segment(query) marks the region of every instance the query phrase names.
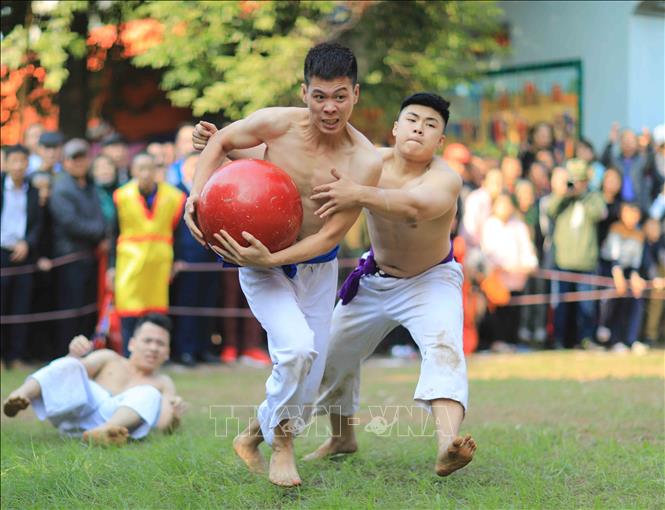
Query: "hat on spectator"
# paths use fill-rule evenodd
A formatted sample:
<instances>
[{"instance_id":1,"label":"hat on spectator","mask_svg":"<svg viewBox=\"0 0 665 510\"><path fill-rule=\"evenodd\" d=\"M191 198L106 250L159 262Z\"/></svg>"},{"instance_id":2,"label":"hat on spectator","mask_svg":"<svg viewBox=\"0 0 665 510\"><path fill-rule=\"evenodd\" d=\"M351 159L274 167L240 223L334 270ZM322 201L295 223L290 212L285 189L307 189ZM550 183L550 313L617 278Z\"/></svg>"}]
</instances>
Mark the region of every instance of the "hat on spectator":
<instances>
[{"instance_id":1,"label":"hat on spectator","mask_svg":"<svg viewBox=\"0 0 665 510\"><path fill-rule=\"evenodd\" d=\"M569 176L572 181L588 181L589 177L588 164L584 160L578 159L571 159L567 161L566 166Z\"/></svg>"},{"instance_id":2,"label":"hat on spectator","mask_svg":"<svg viewBox=\"0 0 665 510\"><path fill-rule=\"evenodd\" d=\"M446 146L443 155L443 159L449 162L458 162L462 164L468 164L471 160L471 153L468 148L464 145L460 143L453 143Z\"/></svg>"},{"instance_id":3,"label":"hat on spectator","mask_svg":"<svg viewBox=\"0 0 665 510\"><path fill-rule=\"evenodd\" d=\"M90 148L88 142L83 139L79 138L75 138L70 140L64 145L63 150L63 154L65 159L72 159L78 156L82 155L87 154Z\"/></svg>"},{"instance_id":4,"label":"hat on spectator","mask_svg":"<svg viewBox=\"0 0 665 510\"><path fill-rule=\"evenodd\" d=\"M660 124L654 128L653 133L653 139L655 147L659 147L665 143L665 124Z\"/></svg>"},{"instance_id":5,"label":"hat on spectator","mask_svg":"<svg viewBox=\"0 0 665 510\"><path fill-rule=\"evenodd\" d=\"M40 135L39 139L38 144L50 148L57 147L63 144L65 139L63 134L57 131L45 131Z\"/></svg>"},{"instance_id":6,"label":"hat on spectator","mask_svg":"<svg viewBox=\"0 0 665 510\"><path fill-rule=\"evenodd\" d=\"M101 141L101 146L104 147L111 145L120 144L126 144L127 142L126 141L120 134L116 133L112 133L106 137Z\"/></svg>"}]
</instances>

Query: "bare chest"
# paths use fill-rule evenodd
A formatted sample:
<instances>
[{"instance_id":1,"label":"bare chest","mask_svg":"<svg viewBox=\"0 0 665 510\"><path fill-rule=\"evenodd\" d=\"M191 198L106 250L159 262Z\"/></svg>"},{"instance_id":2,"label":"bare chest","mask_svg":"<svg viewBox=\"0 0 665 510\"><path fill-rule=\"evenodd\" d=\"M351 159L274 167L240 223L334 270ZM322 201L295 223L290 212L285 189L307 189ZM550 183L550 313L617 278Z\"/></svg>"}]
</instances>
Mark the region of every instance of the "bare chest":
<instances>
[{"instance_id":1,"label":"bare chest","mask_svg":"<svg viewBox=\"0 0 665 510\"><path fill-rule=\"evenodd\" d=\"M97 383L109 391L112 395L116 395L136 386L145 385L151 385L159 388L159 384L156 377L148 377L136 374L127 366L126 362L114 362L106 365L94 379Z\"/></svg>"},{"instance_id":2,"label":"bare chest","mask_svg":"<svg viewBox=\"0 0 665 510\"><path fill-rule=\"evenodd\" d=\"M367 211L368 227L372 242L391 250L403 251L406 245L417 251L428 251L433 245L437 245L449 226L449 214L432 220L417 222L400 221L392 219ZM383 189L389 190L393 189L408 190L421 185L425 176L407 177L394 173L388 164L384 166L378 186Z\"/></svg>"},{"instance_id":3,"label":"bare chest","mask_svg":"<svg viewBox=\"0 0 665 510\"><path fill-rule=\"evenodd\" d=\"M272 143L266 153L266 158L288 173L293 180L299 192L303 207L303 226L301 230L301 237L307 236L319 230L323 221L313 214L323 203L321 200L317 201L311 199L312 190L317 186L335 181L331 173L332 168L343 174L352 175L353 171L353 156L351 150L327 151L314 151L303 142L292 137L284 137Z\"/></svg>"},{"instance_id":4,"label":"bare chest","mask_svg":"<svg viewBox=\"0 0 665 510\"><path fill-rule=\"evenodd\" d=\"M317 151L308 146L300 137L286 135L271 143L266 155L267 159L281 168L291 176L302 195L310 195L313 187L334 181L330 171L334 168L347 175L351 171L353 151L344 149L324 151Z\"/></svg>"}]
</instances>

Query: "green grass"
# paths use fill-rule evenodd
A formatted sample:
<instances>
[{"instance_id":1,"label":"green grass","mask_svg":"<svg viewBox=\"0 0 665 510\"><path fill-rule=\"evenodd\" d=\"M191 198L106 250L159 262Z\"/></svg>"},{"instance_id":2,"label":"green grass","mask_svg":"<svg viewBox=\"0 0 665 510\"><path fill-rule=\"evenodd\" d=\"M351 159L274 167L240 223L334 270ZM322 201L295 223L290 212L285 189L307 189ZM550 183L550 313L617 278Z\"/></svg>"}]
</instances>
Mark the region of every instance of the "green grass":
<instances>
[{"instance_id":1,"label":"green grass","mask_svg":"<svg viewBox=\"0 0 665 510\"><path fill-rule=\"evenodd\" d=\"M258 404L263 394L266 371L237 368L205 368L193 371L171 371L181 394L192 404L180 432L172 437L156 435L122 448L97 449L60 437L50 425L38 422L30 410L12 421L2 416L1 465L2 508L469 508L665 508L664 358L661 350L644 357L602 355L576 352L542 353L514 356L477 356L469 361L470 409L462 430L472 434L480 446L475 459L468 467L442 480L433 473L434 439L430 437L377 436L362 429L371 417L366 405L410 405L418 374L418 365L387 367L374 361L364 368L362 384L363 405L358 454L333 460L299 464L303 487L285 490L271 485L266 478L249 474L231 452L231 437L215 437L215 421L210 419L210 405ZM26 372L2 372L2 399L26 376ZM297 440L298 456L312 450L321 440L310 434Z\"/></svg>"}]
</instances>

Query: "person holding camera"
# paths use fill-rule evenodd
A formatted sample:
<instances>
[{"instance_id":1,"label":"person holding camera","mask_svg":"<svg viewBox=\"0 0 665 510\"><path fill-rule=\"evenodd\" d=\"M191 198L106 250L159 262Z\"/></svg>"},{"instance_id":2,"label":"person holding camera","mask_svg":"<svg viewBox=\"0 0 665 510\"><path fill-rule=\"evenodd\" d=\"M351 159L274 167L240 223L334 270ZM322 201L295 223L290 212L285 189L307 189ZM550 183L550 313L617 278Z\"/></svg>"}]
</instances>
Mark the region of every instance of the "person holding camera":
<instances>
[{"instance_id":1,"label":"person holding camera","mask_svg":"<svg viewBox=\"0 0 665 510\"><path fill-rule=\"evenodd\" d=\"M555 269L583 274L596 273L599 253L598 240L598 224L608 214L601 193L589 191L589 169L587 163L579 159L572 159L567 162L568 179L564 187L563 182L553 187L552 196L548 204L547 212L554 223L553 238ZM574 342L585 347L592 347L596 323L596 309L594 301L582 301L577 303L560 303L555 307L554 324L554 346L559 349L564 343L570 307L576 307L576 334ZM553 293L560 293L593 290L593 285L586 283L559 282L553 282Z\"/></svg>"}]
</instances>

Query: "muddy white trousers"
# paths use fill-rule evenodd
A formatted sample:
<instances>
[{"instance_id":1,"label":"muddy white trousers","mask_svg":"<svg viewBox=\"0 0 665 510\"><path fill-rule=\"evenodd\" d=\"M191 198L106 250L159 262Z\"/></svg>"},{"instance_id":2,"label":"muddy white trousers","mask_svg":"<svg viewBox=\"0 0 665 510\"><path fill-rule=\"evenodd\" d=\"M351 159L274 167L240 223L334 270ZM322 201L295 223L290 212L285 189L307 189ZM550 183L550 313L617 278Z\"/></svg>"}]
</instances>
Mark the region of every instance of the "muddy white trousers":
<instances>
[{"instance_id":1,"label":"muddy white trousers","mask_svg":"<svg viewBox=\"0 0 665 510\"><path fill-rule=\"evenodd\" d=\"M273 364L272 372L266 383L266 398L259 407L257 415L265 441L271 445L274 435L274 428L284 420L289 419L289 429L296 433L303 429L311 417L323 373L330 334L330 325L336 290L338 265L337 260L315 264L298 264L296 277L288 278L281 268L239 268L240 284L253 313L267 332L269 353Z\"/></svg>"},{"instance_id":2,"label":"muddy white trousers","mask_svg":"<svg viewBox=\"0 0 665 510\"><path fill-rule=\"evenodd\" d=\"M400 324L407 329L420 349L422 359L419 378L414 395L416 402L429 410L431 399L450 399L459 402L466 411L468 400L468 385L463 346L462 268L457 262L452 261L431 268L420 275L410 278L383 277L377 274L363 276L360 281L358 293L347 305L337 304L333 314L330 343L317 406L330 412L347 416L355 415L359 406L360 366L390 331Z\"/></svg>"}]
</instances>

